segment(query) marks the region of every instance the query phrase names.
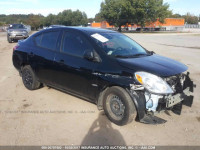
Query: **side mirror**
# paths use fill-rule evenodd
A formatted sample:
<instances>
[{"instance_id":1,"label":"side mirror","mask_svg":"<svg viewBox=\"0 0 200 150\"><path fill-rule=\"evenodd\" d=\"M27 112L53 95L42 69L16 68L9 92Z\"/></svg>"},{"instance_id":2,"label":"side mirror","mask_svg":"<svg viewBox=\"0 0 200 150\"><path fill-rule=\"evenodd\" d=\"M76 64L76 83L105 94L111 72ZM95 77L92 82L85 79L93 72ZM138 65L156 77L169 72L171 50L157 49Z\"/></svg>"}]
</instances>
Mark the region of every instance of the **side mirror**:
<instances>
[{"instance_id":1,"label":"side mirror","mask_svg":"<svg viewBox=\"0 0 200 150\"><path fill-rule=\"evenodd\" d=\"M156 54L154 51L149 51L150 56L151 55Z\"/></svg>"},{"instance_id":2,"label":"side mirror","mask_svg":"<svg viewBox=\"0 0 200 150\"><path fill-rule=\"evenodd\" d=\"M100 59L97 53L96 55L96 52L90 51L85 51L84 54L84 58L90 61L96 62L100 62Z\"/></svg>"}]
</instances>

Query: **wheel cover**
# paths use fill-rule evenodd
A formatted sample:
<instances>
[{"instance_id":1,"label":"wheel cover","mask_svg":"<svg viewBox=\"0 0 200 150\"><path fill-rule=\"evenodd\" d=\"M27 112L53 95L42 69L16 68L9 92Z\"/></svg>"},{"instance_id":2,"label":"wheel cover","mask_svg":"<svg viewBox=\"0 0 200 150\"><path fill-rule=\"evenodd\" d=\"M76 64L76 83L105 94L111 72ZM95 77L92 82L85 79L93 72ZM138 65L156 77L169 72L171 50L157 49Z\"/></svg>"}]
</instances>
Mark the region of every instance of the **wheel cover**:
<instances>
[{"instance_id":1,"label":"wheel cover","mask_svg":"<svg viewBox=\"0 0 200 150\"><path fill-rule=\"evenodd\" d=\"M25 85L29 87L32 86L33 82L33 78L30 71L27 69L25 71L24 69L23 76L23 80Z\"/></svg>"},{"instance_id":2,"label":"wheel cover","mask_svg":"<svg viewBox=\"0 0 200 150\"><path fill-rule=\"evenodd\" d=\"M108 100L107 107L114 116L114 117L116 120L120 120L124 117L125 107L121 99L116 95L110 95L108 98Z\"/></svg>"}]
</instances>

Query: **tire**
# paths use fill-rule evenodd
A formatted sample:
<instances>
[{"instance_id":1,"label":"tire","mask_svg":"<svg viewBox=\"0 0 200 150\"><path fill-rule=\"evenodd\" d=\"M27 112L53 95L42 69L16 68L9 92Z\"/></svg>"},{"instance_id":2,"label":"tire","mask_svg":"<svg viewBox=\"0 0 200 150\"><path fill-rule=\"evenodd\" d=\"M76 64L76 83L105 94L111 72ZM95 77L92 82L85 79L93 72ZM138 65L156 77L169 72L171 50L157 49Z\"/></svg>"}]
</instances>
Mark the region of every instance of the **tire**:
<instances>
[{"instance_id":1,"label":"tire","mask_svg":"<svg viewBox=\"0 0 200 150\"><path fill-rule=\"evenodd\" d=\"M12 43L12 39L8 36L7 35L7 39L9 43Z\"/></svg>"},{"instance_id":2,"label":"tire","mask_svg":"<svg viewBox=\"0 0 200 150\"><path fill-rule=\"evenodd\" d=\"M132 99L128 93L123 88L114 86L108 89L105 93L103 102L103 106L105 113L111 122L121 126L131 123L136 117L137 113L135 105Z\"/></svg>"},{"instance_id":3,"label":"tire","mask_svg":"<svg viewBox=\"0 0 200 150\"><path fill-rule=\"evenodd\" d=\"M25 87L29 90L35 90L39 88L41 84L37 79L32 69L28 64L26 67L25 65L22 69L22 80Z\"/></svg>"}]
</instances>

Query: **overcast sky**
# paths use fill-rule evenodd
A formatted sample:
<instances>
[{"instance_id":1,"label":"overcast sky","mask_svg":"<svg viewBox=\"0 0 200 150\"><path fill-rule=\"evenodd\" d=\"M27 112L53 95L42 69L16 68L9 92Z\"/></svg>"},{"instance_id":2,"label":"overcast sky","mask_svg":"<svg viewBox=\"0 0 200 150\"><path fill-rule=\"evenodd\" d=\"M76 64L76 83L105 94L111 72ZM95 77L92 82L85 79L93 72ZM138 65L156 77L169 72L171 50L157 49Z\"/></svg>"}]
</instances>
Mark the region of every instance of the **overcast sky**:
<instances>
[{"instance_id":1,"label":"overcast sky","mask_svg":"<svg viewBox=\"0 0 200 150\"><path fill-rule=\"evenodd\" d=\"M100 3L104 0L0 0L0 14L31 14L29 13L37 14L39 13L45 16L47 16L49 13L56 14L64 10L64 9L68 9L85 11L88 17L94 17L96 13L98 13L100 9ZM164 1L169 3L170 5L170 9L175 13L186 14L187 12L191 12L192 14L199 15L200 13L200 0L164 0Z\"/></svg>"}]
</instances>

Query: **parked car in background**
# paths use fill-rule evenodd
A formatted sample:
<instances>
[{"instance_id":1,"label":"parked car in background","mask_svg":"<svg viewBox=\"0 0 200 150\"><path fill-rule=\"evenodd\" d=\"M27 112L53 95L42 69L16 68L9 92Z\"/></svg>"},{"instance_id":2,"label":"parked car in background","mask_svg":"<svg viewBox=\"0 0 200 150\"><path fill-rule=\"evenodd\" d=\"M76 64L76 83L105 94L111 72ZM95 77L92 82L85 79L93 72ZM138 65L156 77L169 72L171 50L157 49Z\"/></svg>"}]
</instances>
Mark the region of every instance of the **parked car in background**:
<instances>
[{"instance_id":1,"label":"parked car in background","mask_svg":"<svg viewBox=\"0 0 200 150\"><path fill-rule=\"evenodd\" d=\"M124 125L129 123L135 119L143 123L154 124L164 123L166 120L156 117L154 114L163 110L172 110L175 114L180 114L182 109L182 105L192 106L193 100L192 96L194 85L189 76L188 69L185 65L172 59L161 56L147 50L128 37L115 31L91 28L69 27L55 27L37 32L27 39L19 42L13 49L13 63L15 67L19 72L22 77L23 82L26 88L30 90L38 89L43 84L69 93L94 103L97 104L99 110L104 110L108 118L117 125Z\"/></svg>"},{"instance_id":2,"label":"parked car in background","mask_svg":"<svg viewBox=\"0 0 200 150\"><path fill-rule=\"evenodd\" d=\"M26 27L22 24L10 24L7 30L7 39L9 43L10 43L15 40L25 39L29 37L29 35Z\"/></svg>"}]
</instances>

